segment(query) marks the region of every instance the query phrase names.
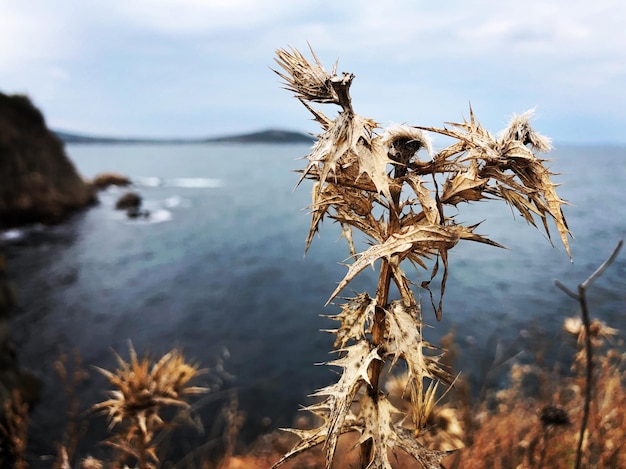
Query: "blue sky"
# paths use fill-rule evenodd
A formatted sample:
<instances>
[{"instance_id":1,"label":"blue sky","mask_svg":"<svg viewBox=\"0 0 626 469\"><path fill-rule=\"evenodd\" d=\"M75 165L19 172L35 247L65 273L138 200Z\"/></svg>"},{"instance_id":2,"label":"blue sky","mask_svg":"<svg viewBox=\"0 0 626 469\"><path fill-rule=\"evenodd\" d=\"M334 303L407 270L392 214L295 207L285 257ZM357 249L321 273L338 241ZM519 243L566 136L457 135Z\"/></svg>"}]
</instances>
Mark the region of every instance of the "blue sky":
<instances>
[{"instance_id":1,"label":"blue sky","mask_svg":"<svg viewBox=\"0 0 626 469\"><path fill-rule=\"evenodd\" d=\"M466 117L470 101L478 119L494 133L504 127L512 114L536 108L535 127L558 143L626 143L626 4L621 0L528 0L513 3L505 0L457 1L393 0L389 1L185 0L0 0L0 92L25 93L42 109L51 128L99 135L204 137L274 128L317 131L306 110L282 88L278 77L271 72L275 48L293 46L305 53L308 41L329 71L337 58L340 70L356 74L351 93L356 111L385 125L396 123L436 125Z\"/></svg>"}]
</instances>

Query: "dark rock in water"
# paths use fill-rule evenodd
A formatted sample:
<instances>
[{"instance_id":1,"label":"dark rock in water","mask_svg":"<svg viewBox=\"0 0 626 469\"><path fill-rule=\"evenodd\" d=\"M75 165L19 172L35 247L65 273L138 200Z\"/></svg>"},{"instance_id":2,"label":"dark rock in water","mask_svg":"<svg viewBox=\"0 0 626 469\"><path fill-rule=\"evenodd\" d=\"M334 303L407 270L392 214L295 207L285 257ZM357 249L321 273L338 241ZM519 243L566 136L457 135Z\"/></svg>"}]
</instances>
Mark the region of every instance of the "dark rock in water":
<instances>
[{"instance_id":1,"label":"dark rock in water","mask_svg":"<svg viewBox=\"0 0 626 469\"><path fill-rule=\"evenodd\" d=\"M63 143L47 127L43 115L31 102L28 97L21 95L10 96L0 93L0 229L4 229L34 223L54 224L61 221L73 212L95 202L94 188L82 179L65 153Z\"/></svg>"},{"instance_id":2,"label":"dark rock in water","mask_svg":"<svg viewBox=\"0 0 626 469\"><path fill-rule=\"evenodd\" d=\"M147 218L150 216L150 212L147 210L143 210L138 207L132 207L127 210L127 216L134 219L139 218Z\"/></svg>"},{"instance_id":3,"label":"dark rock in water","mask_svg":"<svg viewBox=\"0 0 626 469\"><path fill-rule=\"evenodd\" d=\"M120 186L124 187L129 185L133 182L129 178L123 175L116 173L109 172L105 172L97 175L91 182L91 183L96 189L101 190L107 189L110 185Z\"/></svg>"},{"instance_id":4,"label":"dark rock in water","mask_svg":"<svg viewBox=\"0 0 626 469\"><path fill-rule=\"evenodd\" d=\"M116 205L116 209L121 210L126 210L128 218L136 219L137 218L148 218L150 215L150 211L141 209L142 199L140 195L135 192L126 192L117 200Z\"/></svg>"},{"instance_id":5,"label":"dark rock in water","mask_svg":"<svg viewBox=\"0 0 626 469\"><path fill-rule=\"evenodd\" d=\"M115 208L119 210L127 210L134 209L138 210L142 203L142 199L140 195L135 192L127 192L120 196L116 203Z\"/></svg>"}]
</instances>

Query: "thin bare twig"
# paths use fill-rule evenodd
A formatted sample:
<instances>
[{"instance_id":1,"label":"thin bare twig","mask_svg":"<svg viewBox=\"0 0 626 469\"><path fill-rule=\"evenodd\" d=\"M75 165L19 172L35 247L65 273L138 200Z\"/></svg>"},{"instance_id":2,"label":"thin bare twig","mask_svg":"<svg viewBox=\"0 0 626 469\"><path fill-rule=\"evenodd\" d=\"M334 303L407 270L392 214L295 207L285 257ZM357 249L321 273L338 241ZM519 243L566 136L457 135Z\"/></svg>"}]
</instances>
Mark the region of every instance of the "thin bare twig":
<instances>
[{"instance_id":1,"label":"thin bare twig","mask_svg":"<svg viewBox=\"0 0 626 469\"><path fill-rule=\"evenodd\" d=\"M578 286L578 293L573 292L556 279L555 282L556 286L569 296L578 301L581 307L581 312L585 334L586 366L586 382L585 399L583 415L579 437L575 467L576 469L580 469L582 461L582 448L584 435L587 425L590 409L593 373L593 354L590 329L590 322L586 296L586 290L612 263L617 256L623 244L623 240L620 240L612 253L607 260L602 263L587 279Z\"/></svg>"}]
</instances>

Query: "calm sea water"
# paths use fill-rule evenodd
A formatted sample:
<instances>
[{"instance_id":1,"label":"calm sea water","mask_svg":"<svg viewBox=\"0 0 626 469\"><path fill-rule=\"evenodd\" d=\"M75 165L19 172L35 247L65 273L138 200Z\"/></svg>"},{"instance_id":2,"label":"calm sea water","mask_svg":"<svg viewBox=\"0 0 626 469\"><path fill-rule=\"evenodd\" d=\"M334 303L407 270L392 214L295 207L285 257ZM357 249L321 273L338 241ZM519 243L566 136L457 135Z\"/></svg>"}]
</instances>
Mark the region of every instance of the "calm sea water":
<instances>
[{"instance_id":1,"label":"calm sea water","mask_svg":"<svg viewBox=\"0 0 626 469\"><path fill-rule=\"evenodd\" d=\"M304 166L296 159L308 153L307 145L212 145L164 146L67 146L67 151L81 173L88 178L102 171L116 171L133 177L152 219L131 221L112 207L122 190L112 189L101 194L101 203L61 226L4 233L12 277L19 289L20 306L11 326L22 365L43 379L46 389L33 415L31 451L50 455L64 428L66 401L52 365L61 352L79 351L84 364L108 368L115 364L111 348L127 358L129 339L138 352L162 353L179 344L188 356L213 370L205 381L220 385L223 390L236 389L247 420L244 436L250 438L264 430L290 425L300 404L306 403L306 395L335 378L328 367L313 365L328 360L333 337L318 330L335 325L320 315L336 313L336 306L322 307L347 269L339 263L349 256L336 225L326 221L306 258L302 255L309 222L310 184L292 191L299 176L290 171ZM626 235L626 149L618 147L560 147L550 154L561 196L572 204L563 209L575 238L570 242L575 263L571 264L554 231L555 246L500 202L459 207L458 220L483 223L477 231L507 246L507 250L467 243L451 253L443 322L437 324L424 294L425 318L435 327L425 332L433 343L454 326L459 344L465 351L457 366L480 383L497 350L512 349L507 353L532 352L526 329L542 328L557 353L572 353L559 345L565 340L560 330L563 319L577 313L577 304L553 286L554 278L573 288L587 277ZM589 299L594 315L621 329L626 311L626 252L594 285ZM79 389L83 409L104 398L105 380L91 369L90 378ZM208 430L226 396L218 393L214 402L205 404L201 410ZM93 418L86 439L101 439L107 426L103 418ZM357 292L376 285L372 271L367 271L350 286Z\"/></svg>"}]
</instances>

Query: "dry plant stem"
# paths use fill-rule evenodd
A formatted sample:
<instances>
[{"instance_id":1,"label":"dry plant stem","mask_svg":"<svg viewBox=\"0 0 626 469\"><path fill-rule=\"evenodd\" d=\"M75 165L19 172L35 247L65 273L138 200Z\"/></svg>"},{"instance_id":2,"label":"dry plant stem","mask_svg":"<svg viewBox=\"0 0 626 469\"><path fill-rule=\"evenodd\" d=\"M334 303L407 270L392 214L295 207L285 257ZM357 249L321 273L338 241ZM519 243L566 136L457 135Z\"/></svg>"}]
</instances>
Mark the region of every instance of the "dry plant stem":
<instances>
[{"instance_id":1,"label":"dry plant stem","mask_svg":"<svg viewBox=\"0 0 626 469\"><path fill-rule=\"evenodd\" d=\"M140 429L139 436L138 447L139 465L140 469L148 469L149 467L147 462L147 458L146 454L148 445L146 436L144 432Z\"/></svg>"},{"instance_id":2,"label":"dry plant stem","mask_svg":"<svg viewBox=\"0 0 626 469\"><path fill-rule=\"evenodd\" d=\"M582 447L590 411L590 405L592 397L593 363L593 352L591 338L589 312L586 297L586 291L591 284L608 268L617 256L623 244L623 240L620 240L612 253L609 257L594 273L578 286L578 293L573 292L556 279L554 284L569 296L578 301L580 305L583 324L585 332L586 368L586 384L584 408L578 443L575 468L580 469L582 462Z\"/></svg>"},{"instance_id":3,"label":"dry plant stem","mask_svg":"<svg viewBox=\"0 0 626 469\"><path fill-rule=\"evenodd\" d=\"M393 275L388 259L382 259L379 280L376 292L377 305L372 328L372 346L377 347L383 343L385 331L385 309L389 301L389 296L391 281ZM401 193L401 186L393 185L391 190L392 202L389 213L388 234L388 238L393 234L399 231L400 227L400 223L397 211ZM380 377L383 367L383 361L373 361L369 368L368 373L371 385L368 388L371 398L375 401L379 391L379 385ZM361 446L361 467L366 467L373 458L372 449L372 440L369 440ZM397 166L394 172L394 179L404 174L404 168Z\"/></svg>"}]
</instances>

